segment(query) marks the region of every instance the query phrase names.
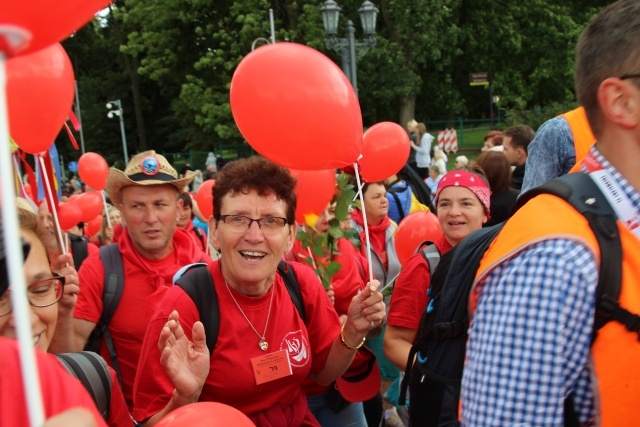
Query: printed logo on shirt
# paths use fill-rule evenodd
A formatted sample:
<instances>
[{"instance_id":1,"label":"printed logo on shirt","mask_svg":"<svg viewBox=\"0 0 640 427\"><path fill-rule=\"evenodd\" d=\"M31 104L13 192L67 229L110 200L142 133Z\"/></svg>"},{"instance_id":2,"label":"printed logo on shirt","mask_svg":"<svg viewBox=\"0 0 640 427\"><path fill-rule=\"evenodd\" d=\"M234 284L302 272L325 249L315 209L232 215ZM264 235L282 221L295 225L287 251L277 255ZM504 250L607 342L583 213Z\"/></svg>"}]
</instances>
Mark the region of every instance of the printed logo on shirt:
<instances>
[{"instance_id":1,"label":"printed logo on shirt","mask_svg":"<svg viewBox=\"0 0 640 427\"><path fill-rule=\"evenodd\" d=\"M297 367L303 367L308 363L310 358L308 341L301 330L298 330L293 332L288 333L283 339L280 346L281 351L283 349L287 349L291 365Z\"/></svg>"}]
</instances>

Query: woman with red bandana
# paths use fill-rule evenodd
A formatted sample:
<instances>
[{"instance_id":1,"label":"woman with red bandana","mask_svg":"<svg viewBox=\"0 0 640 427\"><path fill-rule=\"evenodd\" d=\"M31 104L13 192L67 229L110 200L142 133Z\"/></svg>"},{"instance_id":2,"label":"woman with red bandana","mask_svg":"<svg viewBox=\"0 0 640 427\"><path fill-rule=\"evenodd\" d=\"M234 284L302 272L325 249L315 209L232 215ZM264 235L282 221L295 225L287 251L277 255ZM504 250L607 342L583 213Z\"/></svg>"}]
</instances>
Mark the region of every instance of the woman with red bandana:
<instances>
[{"instance_id":1,"label":"woman with red bandana","mask_svg":"<svg viewBox=\"0 0 640 427\"><path fill-rule=\"evenodd\" d=\"M443 176L438 185L434 199L435 208L444 236L434 243L441 257L474 231L480 229L490 216L490 188L482 171L477 165L452 171ZM427 291L431 281L431 273L428 265L422 254L418 253L408 259L397 280L394 289L387 320L387 328L384 338L384 353L400 370L405 371L408 356L419 326L420 320L428 302Z\"/></svg>"}]
</instances>

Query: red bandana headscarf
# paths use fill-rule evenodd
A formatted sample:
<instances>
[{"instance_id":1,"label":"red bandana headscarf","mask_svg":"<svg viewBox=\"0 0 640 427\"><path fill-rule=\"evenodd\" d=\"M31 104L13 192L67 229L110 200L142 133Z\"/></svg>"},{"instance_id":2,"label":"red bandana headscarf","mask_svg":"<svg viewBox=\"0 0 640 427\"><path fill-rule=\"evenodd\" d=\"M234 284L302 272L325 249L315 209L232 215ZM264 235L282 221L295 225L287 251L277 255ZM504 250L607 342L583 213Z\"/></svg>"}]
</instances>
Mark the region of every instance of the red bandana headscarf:
<instances>
[{"instance_id":1,"label":"red bandana headscarf","mask_svg":"<svg viewBox=\"0 0 640 427\"><path fill-rule=\"evenodd\" d=\"M490 196L491 194L489 185L479 176L470 172L462 170L454 170L444 175L439 182L435 195L434 204L437 208L438 197L443 189L452 186L460 186L468 189L474 193L485 207L487 216L490 217Z\"/></svg>"}]
</instances>

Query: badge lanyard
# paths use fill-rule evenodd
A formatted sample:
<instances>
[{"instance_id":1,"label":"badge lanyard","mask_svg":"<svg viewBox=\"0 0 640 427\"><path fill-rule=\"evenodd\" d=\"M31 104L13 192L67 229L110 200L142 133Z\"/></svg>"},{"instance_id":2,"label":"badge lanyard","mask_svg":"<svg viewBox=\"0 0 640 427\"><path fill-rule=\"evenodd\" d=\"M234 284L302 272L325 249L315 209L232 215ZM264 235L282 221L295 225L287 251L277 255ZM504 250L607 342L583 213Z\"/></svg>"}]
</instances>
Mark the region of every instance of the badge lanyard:
<instances>
[{"instance_id":1,"label":"badge lanyard","mask_svg":"<svg viewBox=\"0 0 640 427\"><path fill-rule=\"evenodd\" d=\"M598 159L594 156L592 152L589 152L584 161L584 165L588 173L605 196L615 212L619 220L640 240L640 216L628 197L619 184L610 173L606 170Z\"/></svg>"}]
</instances>

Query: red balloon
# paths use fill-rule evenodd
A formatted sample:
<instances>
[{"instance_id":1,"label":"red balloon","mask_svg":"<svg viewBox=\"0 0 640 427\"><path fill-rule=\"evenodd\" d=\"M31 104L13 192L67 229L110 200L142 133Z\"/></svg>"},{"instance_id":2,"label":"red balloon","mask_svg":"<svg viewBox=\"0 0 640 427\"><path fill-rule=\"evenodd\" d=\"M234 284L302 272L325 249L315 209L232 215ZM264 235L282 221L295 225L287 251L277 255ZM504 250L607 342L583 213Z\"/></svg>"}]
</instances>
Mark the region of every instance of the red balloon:
<instances>
[{"instance_id":1,"label":"red balloon","mask_svg":"<svg viewBox=\"0 0 640 427\"><path fill-rule=\"evenodd\" d=\"M9 126L10 135L21 149L28 153L33 154L47 151L58 134L71 109L74 96L74 75L71 63L67 54L60 44L56 44L32 54L11 58L6 62L7 72L7 95ZM29 2L7 2L11 3L24 3L26 7L32 8Z\"/></svg>"},{"instance_id":2,"label":"red balloon","mask_svg":"<svg viewBox=\"0 0 640 427\"><path fill-rule=\"evenodd\" d=\"M291 169L291 175L297 179L297 183L294 190L297 196L296 221L300 224L304 224L304 215L309 213L318 214L322 213L334 195L336 190L336 176L334 170L312 171L306 171Z\"/></svg>"},{"instance_id":3,"label":"red balloon","mask_svg":"<svg viewBox=\"0 0 640 427\"><path fill-rule=\"evenodd\" d=\"M82 209L82 222L89 222L102 212L103 206L103 201L102 196L99 192L91 191L82 194L73 202Z\"/></svg>"},{"instance_id":4,"label":"red balloon","mask_svg":"<svg viewBox=\"0 0 640 427\"><path fill-rule=\"evenodd\" d=\"M13 27L13 37L5 40L7 44L2 47L9 56L15 53L25 54L38 50L64 39L93 18L94 14L106 6L111 0L67 0L56 3L54 8L49 0L31 0L27 1L7 1L2 3L2 12L0 16L0 25Z\"/></svg>"},{"instance_id":5,"label":"red balloon","mask_svg":"<svg viewBox=\"0 0 640 427\"><path fill-rule=\"evenodd\" d=\"M71 202L75 202L80 196L82 194L75 193L68 197L67 202L67 203Z\"/></svg>"},{"instance_id":6,"label":"red balloon","mask_svg":"<svg viewBox=\"0 0 640 427\"><path fill-rule=\"evenodd\" d=\"M430 212L422 211L412 213L404 218L399 225L395 237L395 246L399 261L403 265L415 252L418 246L426 240L435 241L443 237L443 233L436 215Z\"/></svg>"},{"instance_id":7,"label":"red balloon","mask_svg":"<svg viewBox=\"0 0 640 427\"><path fill-rule=\"evenodd\" d=\"M76 204L67 202L59 205L58 214L59 223L62 230L67 231L76 226L82 221L82 210Z\"/></svg>"},{"instance_id":8,"label":"red balloon","mask_svg":"<svg viewBox=\"0 0 640 427\"><path fill-rule=\"evenodd\" d=\"M87 152L81 156L78 162L78 173L83 181L92 188L99 191L104 190L106 184L106 180L109 173L109 168L105 159L99 154L92 152Z\"/></svg>"},{"instance_id":9,"label":"red balloon","mask_svg":"<svg viewBox=\"0 0 640 427\"><path fill-rule=\"evenodd\" d=\"M364 133L362 158L357 162L361 169L360 172L364 180L368 182L378 182L390 177L400 171L407 161L410 151L410 142L408 134L400 125L390 122L381 122L371 127Z\"/></svg>"},{"instance_id":10,"label":"red balloon","mask_svg":"<svg viewBox=\"0 0 640 427\"><path fill-rule=\"evenodd\" d=\"M344 167L353 163L362 152L362 118L357 96L349 81L336 64L318 51L300 44L282 42L263 46L250 53L240 62L233 75L230 90L230 103L234 119L242 135L257 152L274 162L289 168L305 170L321 170Z\"/></svg>"},{"instance_id":11,"label":"red balloon","mask_svg":"<svg viewBox=\"0 0 640 427\"><path fill-rule=\"evenodd\" d=\"M183 406L171 412L158 422L157 427L227 427L231 426L236 427L255 427L255 425L248 417L238 410L230 406L215 402L199 402Z\"/></svg>"},{"instance_id":12,"label":"red balloon","mask_svg":"<svg viewBox=\"0 0 640 427\"><path fill-rule=\"evenodd\" d=\"M213 213L213 195L212 191L215 184L215 180L206 180L199 187L195 197L196 202L200 211L205 218L209 219Z\"/></svg>"},{"instance_id":13,"label":"red balloon","mask_svg":"<svg viewBox=\"0 0 640 427\"><path fill-rule=\"evenodd\" d=\"M97 234L100 230L102 225L103 217L102 215L98 215L93 219L87 222L86 225L85 229L86 233L89 237L91 237Z\"/></svg>"}]
</instances>

